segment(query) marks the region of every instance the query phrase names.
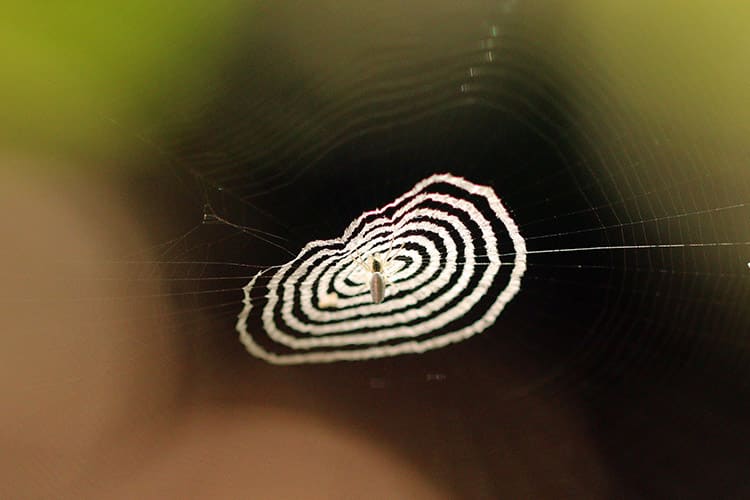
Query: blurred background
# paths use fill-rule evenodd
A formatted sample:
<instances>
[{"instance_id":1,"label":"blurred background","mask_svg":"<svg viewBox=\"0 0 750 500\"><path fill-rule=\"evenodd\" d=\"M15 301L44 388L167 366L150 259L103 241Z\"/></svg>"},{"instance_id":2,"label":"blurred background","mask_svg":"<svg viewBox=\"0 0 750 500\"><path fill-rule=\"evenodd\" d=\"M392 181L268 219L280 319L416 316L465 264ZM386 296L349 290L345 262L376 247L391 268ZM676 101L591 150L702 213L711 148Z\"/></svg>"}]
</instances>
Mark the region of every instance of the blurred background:
<instances>
[{"instance_id":1,"label":"blurred background","mask_svg":"<svg viewBox=\"0 0 750 500\"><path fill-rule=\"evenodd\" d=\"M750 449L748 419L750 304L750 68L750 6L745 2L444 1L420 2L222 2L49 2L6 7L0 23L0 235L0 329L6 342L0 352L0 496L7 498L176 498L191 497L340 498L747 498ZM241 308L241 288L259 267L285 263L310 240L336 237L361 212L387 203L431 173L450 172L493 187L518 224L531 252L521 291L490 330L461 344L421 355L322 366L276 367L251 357L237 340L233 324Z\"/></svg>"}]
</instances>

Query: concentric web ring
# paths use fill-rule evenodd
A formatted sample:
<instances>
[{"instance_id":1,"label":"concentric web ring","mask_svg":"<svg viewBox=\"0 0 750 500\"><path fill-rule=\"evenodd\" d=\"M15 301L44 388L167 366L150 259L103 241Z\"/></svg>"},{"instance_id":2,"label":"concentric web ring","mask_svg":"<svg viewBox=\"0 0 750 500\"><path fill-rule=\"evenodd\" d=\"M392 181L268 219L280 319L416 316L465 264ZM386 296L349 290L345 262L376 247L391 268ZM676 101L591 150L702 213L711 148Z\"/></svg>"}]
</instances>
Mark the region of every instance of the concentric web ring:
<instances>
[{"instance_id":1,"label":"concentric web ring","mask_svg":"<svg viewBox=\"0 0 750 500\"><path fill-rule=\"evenodd\" d=\"M236 325L241 340L251 354L275 364L319 363L377 358L428 351L464 340L492 326L509 301L518 293L526 266L526 245L515 223L492 189L449 174L428 177L402 196L382 208L366 212L352 222L339 239L311 241L288 264L258 272L244 288L244 306ZM367 287L368 273L359 265L358 257L388 256L385 272L388 284L383 302L373 303Z\"/></svg>"}]
</instances>

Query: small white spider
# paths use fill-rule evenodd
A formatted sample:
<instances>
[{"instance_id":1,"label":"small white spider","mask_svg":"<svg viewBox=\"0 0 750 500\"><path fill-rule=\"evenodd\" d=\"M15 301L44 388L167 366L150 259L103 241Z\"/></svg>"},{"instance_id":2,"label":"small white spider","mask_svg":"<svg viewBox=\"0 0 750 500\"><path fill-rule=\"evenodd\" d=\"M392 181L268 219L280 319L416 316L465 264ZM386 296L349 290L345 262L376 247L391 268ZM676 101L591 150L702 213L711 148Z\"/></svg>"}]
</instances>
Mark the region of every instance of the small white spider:
<instances>
[{"instance_id":1,"label":"small white spider","mask_svg":"<svg viewBox=\"0 0 750 500\"><path fill-rule=\"evenodd\" d=\"M384 301L386 291L386 287L392 283L387 276L388 269L392 262L392 244L384 259L379 253L375 253L367 259L367 263L365 263L357 256L352 256L352 258L368 275L368 283L373 304L378 304ZM396 255L403 247L403 243L396 252Z\"/></svg>"}]
</instances>

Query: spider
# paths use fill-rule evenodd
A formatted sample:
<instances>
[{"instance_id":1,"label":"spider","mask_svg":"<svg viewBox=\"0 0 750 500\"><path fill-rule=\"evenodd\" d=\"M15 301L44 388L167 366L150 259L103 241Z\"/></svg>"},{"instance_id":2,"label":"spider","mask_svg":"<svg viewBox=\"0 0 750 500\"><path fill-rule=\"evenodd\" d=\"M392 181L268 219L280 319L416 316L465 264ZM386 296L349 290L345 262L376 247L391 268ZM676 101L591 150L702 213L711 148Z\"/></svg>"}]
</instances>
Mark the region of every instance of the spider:
<instances>
[{"instance_id":1,"label":"spider","mask_svg":"<svg viewBox=\"0 0 750 500\"><path fill-rule=\"evenodd\" d=\"M368 280L371 297L374 304L378 304L384 301L387 286L393 283L386 277L386 273L392 261L391 254L393 249L391 241L391 246L384 258L378 253L374 253L365 263L357 256L352 256L353 261L360 265L369 276ZM403 247L403 243L396 252L397 255Z\"/></svg>"}]
</instances>

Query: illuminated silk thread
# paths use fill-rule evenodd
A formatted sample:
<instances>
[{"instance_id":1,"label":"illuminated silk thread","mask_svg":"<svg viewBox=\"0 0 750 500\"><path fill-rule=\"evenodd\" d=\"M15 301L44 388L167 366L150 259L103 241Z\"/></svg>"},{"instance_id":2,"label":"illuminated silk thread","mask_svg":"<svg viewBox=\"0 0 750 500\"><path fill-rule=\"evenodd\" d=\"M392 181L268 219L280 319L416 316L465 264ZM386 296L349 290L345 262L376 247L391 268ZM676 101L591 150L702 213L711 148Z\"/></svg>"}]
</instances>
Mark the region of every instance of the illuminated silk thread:
<instances>
[{"instance_id":1,"label":"illuminated silk thread","mask_svg":"<svg viewBox=\"0 0 750 500\"><path fill-rule=\"evenodd\" d=\"M492 326L509 301L518 293L526 267L527 247L515 223L492 189L449 174L440 174L429 177L388 205L365 213L352 222L339 239L311 241L287 264L258 272L244 288L243 307L236 325L241 340L251 354L274 364L320 363L347 360L360 360L429 351L466 339ZM389 282L383 303L373 304L366 282L369 276L352 257L368 258L376 253L390 257L386 274Z\"/></svg>"}]
</instances>

